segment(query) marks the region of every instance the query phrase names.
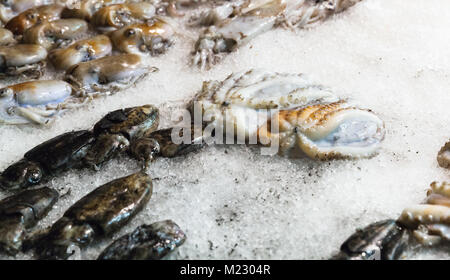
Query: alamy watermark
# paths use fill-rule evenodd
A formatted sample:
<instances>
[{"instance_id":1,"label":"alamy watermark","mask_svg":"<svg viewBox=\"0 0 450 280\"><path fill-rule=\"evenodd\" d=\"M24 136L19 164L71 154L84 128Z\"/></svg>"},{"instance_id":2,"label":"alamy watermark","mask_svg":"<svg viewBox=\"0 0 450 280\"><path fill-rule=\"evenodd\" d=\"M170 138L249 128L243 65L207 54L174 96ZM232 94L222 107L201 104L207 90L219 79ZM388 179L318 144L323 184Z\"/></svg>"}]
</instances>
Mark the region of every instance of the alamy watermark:
<instances>
[{"instance_id":1,"label":"alamy watermark","mask_svg":"<svg viewBox=\"0 0 450 280\"><path fill-rule=\"evenodd\" d=\"M238 144L261 145L261 155L273 155L278 153L279 149L279 140L278 136L279 130L279 125L278 121L271 121L271 118L278 110L265 109L236 111L235 109L221 108L204 109L201 103L195 101L190 110L181 110L171 116L171 121L176 122L176 126L172 128L171 139L174 144L200 144L200 140L208 145L217 144Z\"/></svg>"}]
</instances>

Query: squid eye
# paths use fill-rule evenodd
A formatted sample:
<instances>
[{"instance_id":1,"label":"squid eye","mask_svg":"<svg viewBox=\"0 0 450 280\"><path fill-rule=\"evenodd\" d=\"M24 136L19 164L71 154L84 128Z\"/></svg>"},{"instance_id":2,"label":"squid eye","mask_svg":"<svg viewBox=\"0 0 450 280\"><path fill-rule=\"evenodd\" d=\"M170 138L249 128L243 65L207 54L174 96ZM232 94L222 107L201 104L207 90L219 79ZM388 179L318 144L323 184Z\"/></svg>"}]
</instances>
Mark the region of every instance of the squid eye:
<instances>
[{"instance_id":1,"label":"squid eye","mask_svg":"<svg viewBox=\"0 0 450 280\"><path fill-rule=\"evenodd\" d=\"M134 36L136 33L137 32L133 29L128 29L125 31L125 35L128 37Z\"/></svg>"},{"instance_id":2,"label":"squid eye","mask_svg":"<svg viewBox=\"0 0 450 280\"><path fill-rule=\"evenodd\" d=\"M40 172L37 170L33 170L29 172L28 171L27 178L29 183L33 184L37 184L41 179L41 172Z\"/></svg>"},{"instance_id":3,"label":"squid eye","mask_svg":"<svg viewBox=\"0 0 450 280\"><path fill-rule=\"evenodd\" d=\"M36 15L33 13L29 13L31 14L27 14L27 18L31 20L32 20L36 18Z\"/></svg>"}]
</instances>

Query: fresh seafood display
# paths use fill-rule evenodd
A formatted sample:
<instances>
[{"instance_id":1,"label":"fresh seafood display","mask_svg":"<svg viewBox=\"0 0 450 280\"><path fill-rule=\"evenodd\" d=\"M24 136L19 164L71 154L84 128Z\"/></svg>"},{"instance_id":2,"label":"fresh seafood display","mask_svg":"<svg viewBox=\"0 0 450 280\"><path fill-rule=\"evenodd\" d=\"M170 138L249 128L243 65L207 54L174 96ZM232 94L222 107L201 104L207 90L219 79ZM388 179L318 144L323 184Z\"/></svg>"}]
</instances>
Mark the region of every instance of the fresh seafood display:
<instances>
[{"instance_id":1,"label":"fresh seafood display","mask_svg":"<svg viewBox=\"0 0 450 280\"><path fill-rule=\"evenodd\" d=\"M100 238L109 236L130 221L148 202L152 194L152 181L150 177L142 171L128 176L114 180L106 184L99 187L82 198L78 201L65 212L62 218L55 222L48 232L36 243L35 251L40 259L67 259L73 252L73 246L84 248Z\"/></svg>"},{"instance_id":2,"label":"fresh seafood display","mask_svg":"<svg viewBox=\"0 0 450 280\"><path fill-rule=\"evenodd\" d=\"M130 87L150 73L159 70L154 67L149 67L144 65L140 56L135 54L121 54L113 56L107 56L97 59L79 63L68 68L64 79L71 84L80 96L97 94L113 93Z\"/></svg>"},{"instance_id":3,"label":"fresh seafood display","mask_svg":"<svg viewBox=\"0 0 450 280\"><path fill-rule=\"evenodd\" d=\"M337 97L329 90L320 85L311 82L303 75L264 72L259 70L250 71L233 74L222 82L205 82L201 91L189 105L195 120L195 110L194 106L198 106L203 114L203 119L217 131L231 132L242 140L257 139L260 144L269 145L275 142L279 144L281 154L290 154L299 148L303 153L312 158L324 160L336 158L350 158L369 157L376 154L384 137L384 123L372 111L360 109Z\"/></svg>"},{"instance_id":4,"label":"fresh seafood display","mask_svg":"<svg viewBox=\"0 0 450 280\"><path fill-rule=\"evenodd\" d=\"M0 89L0 123L11 124L22 124L31 123L44 124L49 122L53 116L58 114L76 103L71 97L72 93L72 89L70 85L64 81L54 80L40 80L36 81L31 81L8 86L4 88Z\"/></svg>"},{"instance_id":5,"label":"fresh seafood display","mask_svg":"<svg viewBox=\"0 0 450 280\"><path fill-rule=\"evenodd\" d=\"M31 8L19 14L10 20L6 23L5 27L11 31L16 35L21 35L29 28L40 22L45 21L52 21L60 18L64 6L57 4L52 4L50 5L45 5Z\"/></svg>"},{"instance_id":6,"label":"fresh seafood display","mask_svg":"<svg viewBox=\"0 0 450 280\"><path fill-rule=\"evenodd\" d=\"M306 27L323 20L352 6L362 0L334 0L330 1L326 0L315 1L311 0L243 0L241 1L233 1L227 2L221 6L215 7L210 11L202 14L192 20L196 24L209 26L200 36L195 44L193 55L193 64L198 65L202 69L210 68L212 65L217 63L225 53L231 52L250 41L257 36L277 26L287 26L293 28Z\"/></svg>"},{"instance_id":7,"label":"fresh seafood display","mask_svg":"<svg viewBox=\"0 0 450 280\"><path fill-rule=\"evenodd\" d=\"M57 136L37 146L26 153L22 159L8 167L0 176L0 186L4 189L13 189L26 188L43 182L67 169L72 168L87 166L98 168L103 163L111 158L120 152L127 150L129 143L147 135L157 129L159 121L159 111L153 105L145 105L143 106L130 108L114 111L108 114L95 125L93 131L88 130L74 131Z\"/></svg>"},{"instance_id":8,"label":"fresh seafood display","mask_svg":"<svg viewBox=\"0 0 450 280\"><path fill-rule=\"evenodd\" d=\"M157 18L147 23L131 24L115 31L110 34L111 39L116 49L122 52L137 54L150 54L153 56L163 53L173 44L172 37L174 34L173 26L161 18Z\"/></svg>"},{"instance_id":9,"label":"fresh seafood display","mask_svg":"<svg viewBox=\"0 0 450 280\"><path fill-rule=\"evenodd\" d=\"M234 143L276 148L278 154L289 157L300 155L319 160L371 158L379 152L386 133L384 121L372 110L360 107L351 100L337 95L330 89L302 74L281 73L255 69L233 73L223 80L205 81L201 89L187 105L189 124L166 126L157 107L148 104L109 112L89 129L75 130L69 127L62 133L34 147L0 173L0 190L14 193L0 201L0 251L11 256L33 249L38 259L69 259L77 251L104 239L110 239L147 205L153 193L153 182L149 172L159 157L172 158L194 152L205 146L212 137L232 139ZM166 69L164 57L155 58L178 44L178 36L195 41L189 62L203 70L209 69L226 55L240 48L261 34L276 28L294 29L311 27L357 4L360 0L84 0L77 1L30 0L0 0L0 125L48 125L65 111L83 105L97 97L103 97L131 87L158 69L150 64ZM379 221L358 230L345 241L333 260L403 259L405 251L414 247L448 246L450 239L450 182L432 182L424 202L404 208L398 218ZM157 222L147 220L135 229L113 241L98 256L98 260L161 260L185 243L186 235L176 223L168 218ZM68 170L88 168L95 173L115 157L127 168L120 155L128 155L139 163L138 169L98 187L71 200L66 211L46 229L40 229L38 222L45 218L60 198L59 192L40 184L58 185L52 181ZM437 163L444 168L450 168L450 140L437 153ZM173 73L166 73L171 82L178 82ZM155 89L144 89L152 95ZM166 177L154 177L155 182ZM171 162L162 160L164 167ZM169 80L164 76L161 85ZM311 166L300 166L304 171Z\"/></svg>"},{"instance_id":10,"label":"fresh seafood display","mask_svg":"<svg viewBox=\"0 0 450 280\"><path fill-rule=\"evenodd\" d=\"M72 66L82 62L84 62L100 58L106 56L110 54L112 50L112 45L110 40L108 36L104 35L99 35L94 37L76 42L65 48L61 48L55 49L49 52L48 57L54 66L58 69L65 70Z\"/></svg>"},{"instance_id":11,"label":"fresh seafood display","mask_svg":"<svg viewBox=\"0 0 450 280\"><path fill-rule=\"evenodd\" d=\"M183 244L187 237L177 224L170 220L166 220L147 225L141 225L132 232L119 238L110 245L102 252L98 258L100 260L159 260L175 249Z\"/></svg>"},{"instance_id":12,"label":"fresh seafood display","mask_svg":"<svg viewBox=\"0 0 450 280\"><path fill-rule=\"evenodd\" d=\"M0 77L5 76L21 76L31 78L37 78L42 77L46 63L47 53L45 48L39 45L31 44L17 44L19 45L5 46L0 46Z\"/></svg>"},{"instance_id":13,"label":"fresh seafood display","mask_svg":"<svg viewBox=\"0 0 450 280\"><path fill-rule=\"evenodd\" d=\"M106 6L98 10L91 18L91 22L94 26L100 30L105 31L109 31L117 29L129 24L138 23L142 23L150 19L154 16L156 11L154 6L150 3L144 2L135 2L137 3L130 2L132 3L117 4Z\"/></svg>"},{"instance_id":14,"label":"fresh seafood display","mask_svg":"<svg viewBox=\"0 0 450 280\"><path fill-rule=\"evenodd\" d=\"M50 21L45 21L41 22L26 30L23 35L23 42L31 44L37 44L49 49L56 47L61 47L65 46L69 44L75 39L79 38L88 31L88 24L84 20L78 19L60 19L49 22Z\"/></svg>"},{"instance_id":15,"label":"fresh seafood display","mask_svg":"<svg viewBox=\"0 0 450 280\"><path fill-rule=\"evenodd\" d=\"M46 187L37 189L24 191L20 193L6 198L0 201L0 249L5 252L11 255L14 255L20 251L23 243L27 236L28 230L35 225L41 219L46 216L58 199L58 194L56 191Z\"/></svg>"}]
</instances>

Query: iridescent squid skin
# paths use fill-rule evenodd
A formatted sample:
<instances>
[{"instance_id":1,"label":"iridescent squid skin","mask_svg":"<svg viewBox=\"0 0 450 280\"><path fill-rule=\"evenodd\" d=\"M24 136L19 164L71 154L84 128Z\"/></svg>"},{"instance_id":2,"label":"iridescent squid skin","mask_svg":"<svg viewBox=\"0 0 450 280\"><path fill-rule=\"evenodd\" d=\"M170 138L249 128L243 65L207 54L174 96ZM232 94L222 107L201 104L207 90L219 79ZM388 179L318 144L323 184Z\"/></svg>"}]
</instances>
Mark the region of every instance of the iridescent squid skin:
<instances>
[{"instance_id":1,"label":"iridescent squid skin","mask_svg":"<svg viewBox=\"0 0 450 280\"><path fill-rule=\"evenodd\" d=\"M19 77L22 76L28 78L38 78L43 75L46 63L47 52L45 48L39 45L31 44L17 44L19 45L0 46L0 78L3 76L15 76Z\"/></svg>"},{"instance_id":2,"label":"iridescent squid skin","mask_svg":"<svg viewBox=\"0 0 450 280\"><path fill-rule=\"evenodd\" d=\"M0 123L9 124L26 124L30 123L43 124L49 123L53 116L57 115L68 107L71 99L72 89L70 85L64 81L54 80L37 80L11 85L0 89Z\"/></svg>"},{"instance_id":3,"label":"iridescent squid skin","mask_svg":"<svg viewBox=\"0 0 450 280\"><path fill-rule=\"evenodd\" d=\"M0 249L10 255L16 255L22 248L23 242L27 239L28 231L31 227L35 226L40 219L44 218L51 209L58 199L58 194L56 191L46 187L32 190L27 190L15 195L6 198L0 201Z\"/></svg>"},{"instance_id":4,"label":"iridescent squid skin","mask_svg":"<svg viewBox=\"0 0 450 280\"><path fill-rule=\"evenodd\" d=\"M16 41L13 34L10 30L3 28L0 27L0 46L11 45L15 44L16 42Z\"/></svg>"},{"instance_id":5,"label":"iridescent squid skin","mask_svg":"<svg viewBox=\"0 0 450 280\"><path fill-rule=\"evenodd\" d=\"M39 259L66 259L72 255L71 249L73 245L83 248L103 237L109 237L128 222L147 204L152 194L152 180L145 172L139 172L128 176L114 180L99 187L82 198L78 201L65 212L62 218L55 222L46 235L36 243L35 251Z\"/></svg>"},{"instance_id":6,"label":"iridescent squid skin","mask_svg":"<svg viewBox=\"0 0 450 280\"><path fill-rule=\"evenodd\" d=\"M121 237L108 246L99 256L97 260L159 260L161 259L182 245L186 239L186 237L184 233L177 224L170 220L166 220L147 225L141 225L132 232Z\"/></svg>"},{"instance_id":7,"label":"iridescent squid skin","mask_svg":"<svg viewBox=\"0 0 450 280\"><path fill-rule=\"evenodd\" d=\"M127 151L134 141L151 133L159 126L159 110L150 104L141 106L117 110L108 114L95 125L93 130L83 130L70 132L62 134L42 143L26 153L22 159L5 169L0 176L0 188L11 190L25 188L44 182L66 170L72 168L90 167L96 169L119 153ZM135 155L138 159L142 156Z\"/></svg>"},{"instance_id":8,"label":"iridescent squid skin","mask_svg":"<svg viewBox=\"0 0 450 280\"><path fill-rule=\"evenodd\" d=\"M100 9L92 16L91 20L91 24L101 31L109 31L117 29L122 27L128 25L135 23L141 23L151 19L155 14L155 8L152 4L145 2L139 2L135 3L128 3L111 5L104 7Z\"/></svg>"},{"instance_id":9,"label":"iridescent squid skin","mask_svg":"<svg viewBox=\"0 0 450 280\"><path fill-rule=\"evenodd\" d=\"M122 52L137 54L149 54L153 56L164 53L172 44L172 38L174 34L174 30L171 24L170 24L161 18L156 18L147 23L141 23L129 25L115 31L110 34L111 39L116 49Z\"/></svg>"},{"instance_id":10,"label":"iridescent squid skin","mask_svg":"<svg viewBox=\"0 0 450 280\"><path fill-rule=\"evenodd\" d=\"M135 54L122 54L120 55L108 56L74 65L66 70L65 78L81 96L94 94L99 95L103 95L107 93L114 93L132 86L151 72L157 71L157 68L152 67L148 67L144 65L140 56Z\"/></svg>"},{"instance_id":11,"label":"iridescent squid skin","mask_svg":"<svg viewBox=\"0 0 450 280\"><path fill-rule=\"evenodd\" d=\"M6 23L12 18L18 14L24 11L34 7L49 4L53 1L49 0L3 0L1 1L0 2L0 22Z\"/></svg>"},{"instance_id":12,"label":"iridescent squid skin","mask_svg":"<svg viewBox=\"0 0 450 280\"><path fill-rule=\"evenodd\" d=\"M23 35L24 31L38 23L44 21L52 21L60 18L64 6L56 4L52 4L50 5L45 5L32 8L25 11L16 16L10 20L9 19L8 23L4 26L11 31L16 35Z\"/></svg>"},{"instance_id":13,"label":"iridescent squid skin","mask_svg":"<svg viewBox=\"0 0 450 280\"><path fill-rule=\"evenodd\" d=\"M84 20L78 19L60 19L49 22L45 21L41 22L28 29L24 32L23 38L23 42L31 44L36 44L40 45L44 47L48 50L57 47L63 47L69 44L86 33L88 29L88 24Z\"/></svg>"},{"instance_id":14,"label":"iridescent squid skin","mask_svg":"<svg viewBox=\"0 0 450 280\"><path fill-rule=\"evenodd\" d=\"M106 56L110 54L112 50L112 45L110 40L108 36L104 35L99 35L94 37L76 42L69 46L65 48L61 48L55 49L49 52L48 57L56 69L66 70L72 66L82 62L90 61L96 59Z\"/></svg>"}]
</instances>

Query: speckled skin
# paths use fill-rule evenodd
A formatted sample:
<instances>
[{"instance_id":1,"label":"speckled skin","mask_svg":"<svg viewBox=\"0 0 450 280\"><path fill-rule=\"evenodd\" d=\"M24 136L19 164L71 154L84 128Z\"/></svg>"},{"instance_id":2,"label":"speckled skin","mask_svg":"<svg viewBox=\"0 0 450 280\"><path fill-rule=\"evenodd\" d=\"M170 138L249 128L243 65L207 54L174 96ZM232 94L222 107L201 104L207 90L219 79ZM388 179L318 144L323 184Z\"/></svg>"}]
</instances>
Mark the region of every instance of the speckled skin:
<instances>
[{"instance_id":1,"label":"speckled skin","mask_svg":"<svg viewBox=\"0 0 450 280\"><path fill-rule=\"evenodd\" d=\"M130 143L153 132L158 127L159 121L159 113L158 109L151 105L145 105L136 107L117 110L108 114L95 125L93 131L89 130L84 130L65 133L47 141L37 146L25 154L24 158L7 168L0 176L0 187L7 189L25 188L39 183L45 179L52 177L67 169L87 166L97 169L104 163L119 153L128 149Z\"/></svg>"},{"instance_id":2,"label":"speckled skin","mask_svg":"<svg viewBox=\"0 0 450 280\"><path fill-rule=\"evenodd\" d=\"M72 245L83 247L87 246L97 239L102 237L109 236L119 229L140 211L148 202L152 194L152 182L150 177L142 171L128 176L114 180L106 184L99 187L81 199L77 202L65 212L63 217L54 224L47 235L37 243L36 252L39 258L46 259L65 259L69 257L68 248Z\"/></svg>"},{"instance_id":3,"label":"speckled skin","mask_svg":"<svg viewBox=\"0 0 450 280\"><path fill-rule=\"evenodd\" d=\"M121 237L108 246L98 257L99 260L159 260L183 244L186 239L184 232L179 227L177 224L170 220L166 220L147 225L141 225L132 232Z\"/></svg>"},{"instance_id":4,"label":"speckled skin","mask_svg":"<svg viewBox=\"0 0 450 280\"><path fill-rule=\"evenodd\" d=\"M6 198L0 201L0 249L11 255L15 255L21 248L22 244L26 237L27 229L32 227L41 219L46 216L49 211L58 199L58 193L54 190L45 187L40 189L28 190L23 192Z\"/></svg>"}]
</instances>

